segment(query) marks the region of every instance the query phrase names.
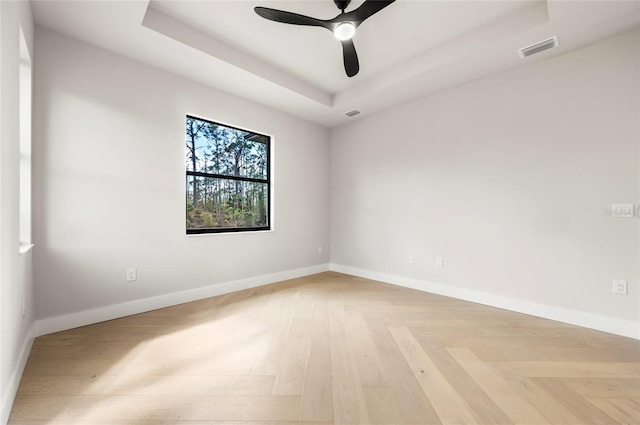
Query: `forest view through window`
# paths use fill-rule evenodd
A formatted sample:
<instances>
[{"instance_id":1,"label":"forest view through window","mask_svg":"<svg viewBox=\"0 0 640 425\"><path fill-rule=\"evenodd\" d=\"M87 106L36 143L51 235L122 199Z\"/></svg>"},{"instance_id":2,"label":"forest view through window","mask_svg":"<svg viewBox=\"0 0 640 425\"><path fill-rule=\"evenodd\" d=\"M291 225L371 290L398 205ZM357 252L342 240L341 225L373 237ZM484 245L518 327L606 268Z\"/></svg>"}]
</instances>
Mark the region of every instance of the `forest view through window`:
<instances>
[{"instance_id":1,"label":"forest view through window","mask_svg":"<svg viewBox=\"0 0 640 425\"><path fill-rule=\"evenodd\" d=\"M270 137L191 116L186 116L186 234L266 230L270 230Z\"/></svg>"}]
</instances>

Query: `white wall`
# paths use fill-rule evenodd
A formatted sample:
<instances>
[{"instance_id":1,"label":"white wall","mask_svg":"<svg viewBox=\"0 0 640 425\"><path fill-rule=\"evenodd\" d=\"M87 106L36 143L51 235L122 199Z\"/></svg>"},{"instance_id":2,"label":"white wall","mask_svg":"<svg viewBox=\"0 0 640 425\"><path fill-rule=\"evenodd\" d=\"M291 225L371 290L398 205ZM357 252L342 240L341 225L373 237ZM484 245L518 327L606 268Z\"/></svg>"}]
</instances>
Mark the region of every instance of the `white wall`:
<instances>
[{"instance_id":1,"label":"white wall","mask_svg":"<svg viewBox=\"0 0 640 425\"><path fill-rule=\"evenodd\" d=\"M308 273L329 268L329 133L327 129L37 27L36 46L34 157L34 215L36 308L39 333L155 307L217 292L216 285L230 290L288 276L285 272ZM273 232L185 236L185 114L199 116L273 136L273 189L275 198ZM125 268L137 267L138 281L125 283ZM146 305L135 300L155 299ZM318 255L318 246L324 246L323 255Z\"/></svg>"},{"instance_id":2,"label":"white wall","mask_svg":"<svg viewBox=\"0 0 640 425\"><path fill-rule=\"evenodd\" d=\"M331 259L334 269L395 282L610 331L640 337L639 251L639 219L613 219L606 214L612 203L640 203L639 56L639 34L636 30L559 57L538 62L437 94L340 127L333 132L331 159ZM629 296L612 295L612 279L629 281ZM435 257L444 258L444 269L435 268ZM414 255L414 264L409 264L408 255Z\"/></svg>"},{"instance_id":3,"label":"white wall","mask_svg":"<svg viewBox=\"0 0 640 425\"><path fill-rule=\"evenodd\" d=\"M0 1L0 155L0 412L0 424L6 423L19 381L33 340L34 330L32 268L32 254L19 255L20 206L19 199L20 106L20 28L22 27L28 49L33 53L33 24L29 2L8 2ZM22 315L23 298L26 306L25 316Z\"/></svg>"}]
</instances>

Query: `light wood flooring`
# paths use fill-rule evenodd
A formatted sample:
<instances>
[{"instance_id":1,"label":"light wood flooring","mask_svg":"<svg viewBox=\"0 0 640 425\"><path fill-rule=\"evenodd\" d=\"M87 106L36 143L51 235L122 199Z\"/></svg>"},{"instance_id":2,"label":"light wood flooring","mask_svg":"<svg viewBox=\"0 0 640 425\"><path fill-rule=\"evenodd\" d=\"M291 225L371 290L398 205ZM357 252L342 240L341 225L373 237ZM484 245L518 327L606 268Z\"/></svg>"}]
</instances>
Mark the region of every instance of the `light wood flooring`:
<instances>
[{"instance_id":1,"label":"light wood flooring","mask_svg":"<svg viewBox=\"0 0 640 425\"><path fill-rule=\"evenodd\" d=\"M640 341L498 309L335 273L329 272L40 337L34 343L9 421L10 425L165 425L424 424L640 424Z\"/></svg>"}]
</instances>

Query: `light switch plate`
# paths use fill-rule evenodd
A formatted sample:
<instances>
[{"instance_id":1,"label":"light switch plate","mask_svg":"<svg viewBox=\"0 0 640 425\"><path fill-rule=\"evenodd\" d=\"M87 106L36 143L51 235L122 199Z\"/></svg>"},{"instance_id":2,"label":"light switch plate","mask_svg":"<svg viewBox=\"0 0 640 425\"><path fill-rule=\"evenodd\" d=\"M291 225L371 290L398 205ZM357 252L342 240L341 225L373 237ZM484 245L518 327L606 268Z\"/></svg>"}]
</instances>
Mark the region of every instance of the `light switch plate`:
<instances>
[{"instance_id":1,"label":"light switch plate","mask_svg":"<svg viewBox=\"0 0 640 425\"><path fill-rule=\"evenodd\" d=\"M613 204L611 209L612 213L612 217L617 218L634 218L634 204Z\"/></svg>"}]
</instances>

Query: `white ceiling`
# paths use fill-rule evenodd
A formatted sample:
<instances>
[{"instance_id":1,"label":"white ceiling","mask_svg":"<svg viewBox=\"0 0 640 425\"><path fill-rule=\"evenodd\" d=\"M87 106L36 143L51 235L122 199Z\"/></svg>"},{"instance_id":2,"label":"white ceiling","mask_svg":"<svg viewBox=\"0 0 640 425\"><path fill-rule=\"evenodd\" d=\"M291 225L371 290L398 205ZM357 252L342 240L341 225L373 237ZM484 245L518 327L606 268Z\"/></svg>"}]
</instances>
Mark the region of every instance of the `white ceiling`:
<instances>
[{"instance_id":1,"label":"white ceiling","mask_svg":"<svg viewBox=\"0 0 640 425\"><path fill-rule=\"evenodd\" d=\"M36 24L220 89L330 127L342 124L377 111L502 71L573 50L640 25L640 1L518 0L495 1L475 0L398 0L363 23L354 39L360 62L360 73L351 79L344 74L341 45L327 29L283 24L262 19L252 10L256 6L264 6L329 20L339 13L332 0L275 1L271 0L195 1L136 0L124 1L43 1L31 0ZM558 36L560 46L526 59L520 59L516 50L554 35ZM357 108L364 113L353 118L345 117L344 112ZM353 0L347 11L356 9L364 0Z\"/></svg>"}]
</instances>

